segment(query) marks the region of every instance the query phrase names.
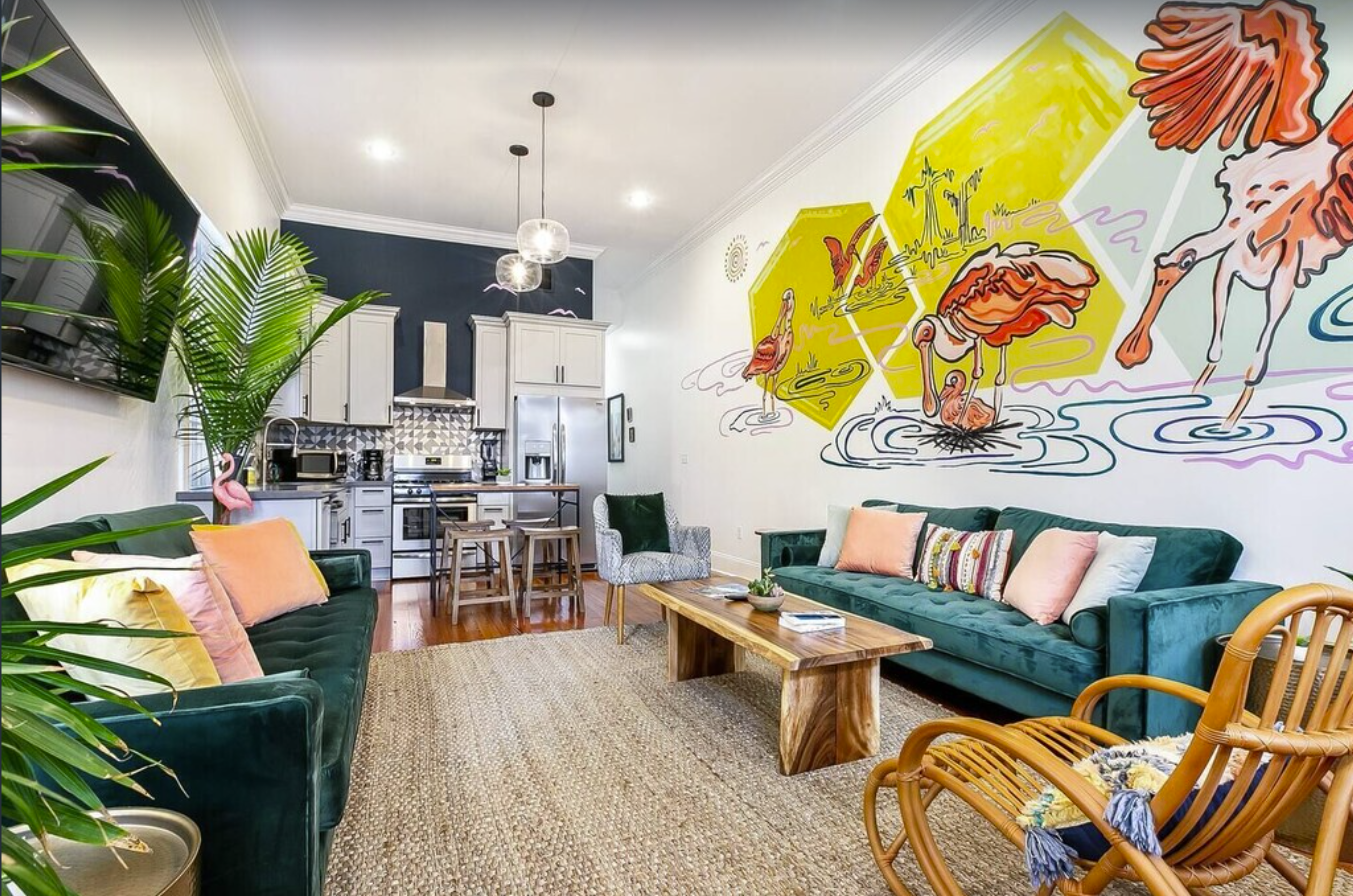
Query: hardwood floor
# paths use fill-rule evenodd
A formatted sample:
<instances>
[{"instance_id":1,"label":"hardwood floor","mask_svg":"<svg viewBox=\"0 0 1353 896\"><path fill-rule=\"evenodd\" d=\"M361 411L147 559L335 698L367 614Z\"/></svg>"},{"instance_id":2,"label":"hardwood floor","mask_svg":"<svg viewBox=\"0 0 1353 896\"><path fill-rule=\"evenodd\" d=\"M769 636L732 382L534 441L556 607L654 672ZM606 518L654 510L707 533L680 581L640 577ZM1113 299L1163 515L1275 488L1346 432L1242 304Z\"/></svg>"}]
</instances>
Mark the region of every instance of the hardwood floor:
<instances>
[{"instance_id":1,"label":"hardwood floor","mask_svg":"<svg viewBox=\"0 0 1353 896\"><path fill-rule=\"evenodd\" d=\"M584 613L577 619L569 601L535 601L529 619L523 619L502 603L462 607L459 623L453 626L447 611L431 616L425 580L377 583L378 619L373 645L376 652L412 650L445 644L484 640L526 633L561 631L602 626L606 585L592 573L585 575ZM885 662L881 675L959 715L974 716L1003 724L1021 718L1007 709ZM659 605L632 588L627 591L626 624L653 624L661 619Z\"/></svg>"}]
</instances>

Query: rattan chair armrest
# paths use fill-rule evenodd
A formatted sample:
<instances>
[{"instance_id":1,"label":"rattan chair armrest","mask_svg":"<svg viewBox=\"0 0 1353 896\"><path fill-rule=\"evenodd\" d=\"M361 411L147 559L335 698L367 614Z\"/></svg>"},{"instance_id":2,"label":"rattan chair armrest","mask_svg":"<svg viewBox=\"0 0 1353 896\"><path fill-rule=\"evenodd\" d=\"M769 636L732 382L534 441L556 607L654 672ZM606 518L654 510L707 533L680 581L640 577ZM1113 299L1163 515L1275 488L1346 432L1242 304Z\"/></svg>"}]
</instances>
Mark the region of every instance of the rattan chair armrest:
<instances>
[{"instance_id":1,"label":"rattan chair armrest","mask_svg":"<svg viewBox=\"0 0 1353 896\"><path fill-rule=\"evenodd\" d=\"M1278 755L1308 757L1343 757L1353 753L1353 732L1317 732L1283 731L1272 728L1258 727L1237 723L1229 723L1221 732L1200 726L1199 736L1211 742L1244 750L1266 752Z\"/></svg>"},{"instance_id":2,"label":"rattan chair armrest","mask_svg":"<svg viewBox=\"0 0 1353 896\"><path fill-rule=\"evenodd\" d=\"M1148 675L1126 674L1102 678L1087 686L1076 699L1070 713L1070 717L1088 722L1099 701L1111 691L1126 688L1131 688L1155 691L1182 699L1201 707L1205 706L1210 696L1209 692L1183 683ZM1248 723L1258 724L1258 718L1247 711L1242 718Z\"/></svg>"}]
</instances>

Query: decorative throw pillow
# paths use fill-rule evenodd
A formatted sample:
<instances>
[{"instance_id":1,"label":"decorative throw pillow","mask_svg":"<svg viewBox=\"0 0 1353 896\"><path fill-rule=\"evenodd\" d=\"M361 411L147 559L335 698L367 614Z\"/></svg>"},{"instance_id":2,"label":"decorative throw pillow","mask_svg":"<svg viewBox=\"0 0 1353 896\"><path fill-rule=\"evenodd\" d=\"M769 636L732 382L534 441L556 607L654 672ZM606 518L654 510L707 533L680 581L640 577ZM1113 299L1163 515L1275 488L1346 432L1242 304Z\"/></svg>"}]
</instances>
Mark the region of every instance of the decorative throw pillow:
<instances>
[{"instance_id":1,"label":"decorative throw pillow","mask_svg":"<svg viewBox=\"0 0 1353 896\"><path fill-rule=\"evenodd\" d=\"M78 550L72 553L74 561L94 568L117 569L133 568L136 573L151 578L167 590L185 614L199 635L223 683L262 678L263 673L251 644L228 599L211 587L203 568L201 554L172 559L146 555L99 554Z\"/></svg>"},{"instance_id":2,"label":"decorative throw pillow","mask_svg":"<svg viewBox=\"0 0 1353 896\"><path fill-rule=\"evenodd\" d=\"M667 526L664 495L660 493L643 495L605 495L608 511L609 527L621 533L622 554L632 554L640 552L652 552L671 553L670 536Z\"/></svg>"},{"instance_id":3,"label":"decorative throw pillow","mask_svg":"<svg viewBox=\"0 0 1353 896\"><path fill-rule=\"evenodd\" d=\"M1046 625L1056 621L1067 608L1094 558L1098 542L1096 533L1049 527L1035 537L1011 573L1004 589L1004 600L1041 625Z\"/></svg>"},{"instance_id":4,"label":"decorative throw pillow","mask_svg":"<svg viewBox=\"0 0 1353 896\"><path fill-rule=\"evenodd\" d=\"M839 558L852 508L848 506L834 505L829 505L827 509L827 521L825 539L818 560L818 567L835 567Z\"/></svg>"},{"instance_id":5,"label":"decorative throw pillow","mask_svg":"<svg viewBox=\"0 0 1353 896\"><path fill-rule=\"evenodd\" d=\"M1198 795L1197 786L1157 832L1150 803L1180 762L1194 735L1186 733L1105 747L1074 764L1071 769L1108 800L1102 820L1144 853L1161 855L1160 837L1168 836L1187 815ZM1084 813L1059 790L1050 784L1023 805L1021 814L1016 820L1025 833L1025 859L1032 886L1055 889L1058 880L1074 877L1073 859L1095 862L1108 850L1108 841ZM1233 752L1208 803L1194 824L1201 828L1224 803L1248 754L1243 751ZM1250 797L1266 771L1267 759L1253 772L1244 798Z\"/></svg>"},{"instance_id":6,"label":"decorative throw pillow","mask_svg":"<svg viewBox=\"0 0 1353 896\"><path fill-rule=\"evenodd\" d=\"M918 572L920 581L933 588L959 591L995 600L1002 600L1002 590L1008 570L1013 531L1009 529L977 532L967 532L930 524L926 526Z\"/></svg>"},{"instance_id":7,"label":"decorative throw pillow","mask_svg":"<svg viewBox=\"0 0 1353 896\"><path fill-rule=\"evenodd\" d=\"M191 638L130 638L63 634L53 638L52 646L128 666L163 677L177 690L220 685L220 678L203 643L170 593L141 572L106 573L70 560L36 560L6 569L10 581L17 582L37 575L83 569L91 570L90 578L19 590L18 599L31 620L72 623L108 621L130 629L155 629L187 633ZM63 666L73 679L135 696L165 691L165 685L70 664Z\"/></svg>"},{"instance_id":8,"label":"decorative throw pillow","mask_svg":"<svg viewBox=\"0 0 1353 896\"><path fill-rule=\"evenodd\" d=\"M209 583L227 597L241 624L246 628L300 608L325 603L329 593L325 580L311 559L295 526L288 520L279 518L238 526L193 526L192 539L203 557Z\"/></svg>"},{"instance_id":9,"label":"decorative throw pillow","mask_svg":"<svg viewBox=\"0 0 1353 896\"><path fill-rule=\"evenodd\" d=\"M1105 532L1099 532L1096 555L1062 616L1069 624L1075 614L1090 607L1106 605L1111 597L1135 592L1144 578L1155 552L1157 540L1154 536L1118 536Z\"/></svg>"},{"instance_id":10,"label":"decorative throw pillow","mask_svg":"<svg viewBox=\"0 0 1353 896\"><path fill-rule=\"evenodd\" d=\"M847 527L836 569L871 573L910 579L914 577L914 562L916 542L925 523L926 515L922 513L904 514L888 510L857 507L849 510Z\"/></svg>"}]
</instances>

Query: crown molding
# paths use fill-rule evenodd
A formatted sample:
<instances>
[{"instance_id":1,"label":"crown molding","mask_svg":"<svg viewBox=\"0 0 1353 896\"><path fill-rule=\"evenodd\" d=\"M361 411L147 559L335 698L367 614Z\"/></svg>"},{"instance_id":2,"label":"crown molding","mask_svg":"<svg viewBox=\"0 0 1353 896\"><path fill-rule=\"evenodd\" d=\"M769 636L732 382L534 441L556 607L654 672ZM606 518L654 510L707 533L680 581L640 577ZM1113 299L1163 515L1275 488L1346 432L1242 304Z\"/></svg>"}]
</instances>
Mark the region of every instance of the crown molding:
<instances>
[{"instance_id":1,"label":"crown molding","mask_svg":"<svg viewBox=\"0 0 1353 896\"><path fill-rule=\"evenodd\" d=\"M515 249L517 245L516 234L483 230L401 218L383 216L305 204L290 204L280 215L284 220L349 229L488 247ZM605 251L605 247L571 242L568 257L594 260Z\"/></svg>"},{"instance_id":2,"label":"crown molding","mask_svg":"<svg viewBox=\"0 0 1353 896\"><path fill-rule=\"evenodd\" d=\"M182 0L182 4L211 66L266 191L278 216L290 205L290 198L283 178L254 109L243 80L231 56L219 23L209 0Z\"/></svg>"},{"instance_id":3,"label":"crown molding","mask_svg":"<svg viewBox=\"0 0 1353 896\"><path fill-rule=\"evenodd\" d=\"M621 291L632 290L709 239L767 196L914 90L955 58L954 46L969 46L991 35L1017 14L1035 4L1039 0L994 0L960 18L933 37L909 57L808 136L713 213L684 234L667 250L624 286Z\"/></svg>"}]
</instances>

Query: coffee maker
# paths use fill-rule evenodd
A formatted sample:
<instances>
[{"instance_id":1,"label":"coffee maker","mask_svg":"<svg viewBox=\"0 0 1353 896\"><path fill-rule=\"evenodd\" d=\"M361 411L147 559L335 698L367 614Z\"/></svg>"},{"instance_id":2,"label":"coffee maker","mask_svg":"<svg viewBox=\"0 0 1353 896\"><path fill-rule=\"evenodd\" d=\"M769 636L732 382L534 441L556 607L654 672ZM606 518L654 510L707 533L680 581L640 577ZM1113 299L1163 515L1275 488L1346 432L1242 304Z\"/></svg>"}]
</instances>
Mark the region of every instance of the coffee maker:
<instances>
[{"instance_id":1,"label":"coffee maker","mask_svg":"<svg viewBox=\"0 0 1353 896\"><path fill-rule=\"evenodd\" d=\"M365 481L383 481L385 477L384 472L384 466L383 449L364 449L361 454L361 478Z\"/></svg>"},{"instance_id":2,"label":"coffee maker","mask_svg":"<svg viewBox=\"0 0 1353 896\"><path fill-rule=\"evenodd\" d=\"M499 438L496 434L485 434L481 436L480 445L481 469L481 482L495 482L498 476L500 451Z\"/></svg>"}]
</instances>

